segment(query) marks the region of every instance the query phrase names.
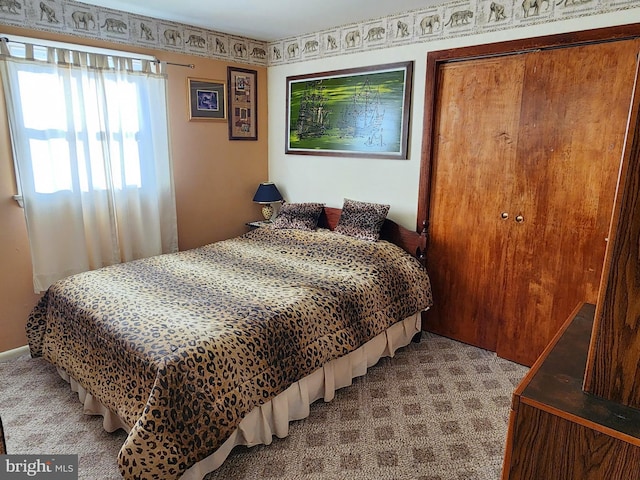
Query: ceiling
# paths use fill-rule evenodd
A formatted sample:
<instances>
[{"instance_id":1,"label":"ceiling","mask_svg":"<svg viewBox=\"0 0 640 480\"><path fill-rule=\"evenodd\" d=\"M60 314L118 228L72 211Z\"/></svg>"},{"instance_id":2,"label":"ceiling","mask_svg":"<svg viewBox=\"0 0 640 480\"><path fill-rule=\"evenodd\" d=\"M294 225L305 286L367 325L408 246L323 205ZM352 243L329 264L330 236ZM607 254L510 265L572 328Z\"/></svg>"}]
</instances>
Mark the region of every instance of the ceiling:
<instances>
[{"instance_id":1,"label":"ceiling","mask_svg":"<svg viewBox=\"0 0 640 480\"><path fill-rule=\"evenodd\" d=\"M152 0L81 0L85 3L146 16L162 20L166 20L263 41L272 41L362 21L423 8L438 4L439 0Z\"/></svg>"}]
</instances>

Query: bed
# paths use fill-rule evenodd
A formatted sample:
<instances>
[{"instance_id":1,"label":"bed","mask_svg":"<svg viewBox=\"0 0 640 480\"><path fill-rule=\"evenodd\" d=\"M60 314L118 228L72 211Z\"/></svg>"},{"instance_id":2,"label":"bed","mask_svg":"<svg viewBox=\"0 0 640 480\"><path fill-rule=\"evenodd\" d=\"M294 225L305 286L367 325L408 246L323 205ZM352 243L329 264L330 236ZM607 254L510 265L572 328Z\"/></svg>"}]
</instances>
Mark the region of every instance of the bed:
<instances>
[{"instance_id":1,"label":"bed","mask_svg":"<svg viewBox=\"0 0 640 480\"><path fill-rule=\"evenodd\" d=\"M333 392L361 374L378 359L407 344L420 329L420 313L432 305L430 282L421 260L426 236L409 231L389 220L384 220L378 241L367 241L334 231L341 218L341 209L322 208L317 229L259 228L238 237L191 250L134 261L68 277L51 286L28 318L27 333L32 356L44 356L78 393L87 413L102 414L106 430L124 429L129 432L117 459L124 479L148 479L199 478L220 465L235 445L269 444L273 435L286 436L289 420L307 417L310 403L318 399L332 400Z\"/></svg>"}]
</instances>

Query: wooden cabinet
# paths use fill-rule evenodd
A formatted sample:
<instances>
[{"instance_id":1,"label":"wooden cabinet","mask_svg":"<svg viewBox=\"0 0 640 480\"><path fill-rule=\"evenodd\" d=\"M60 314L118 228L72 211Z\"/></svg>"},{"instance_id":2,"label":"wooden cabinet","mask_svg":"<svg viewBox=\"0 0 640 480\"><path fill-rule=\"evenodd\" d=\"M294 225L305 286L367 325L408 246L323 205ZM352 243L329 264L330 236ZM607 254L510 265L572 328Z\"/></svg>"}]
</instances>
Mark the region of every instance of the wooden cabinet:
<instances>
[{"instance_id":1,"label":"wooden cabinet","mask_svg":"<svg viewBox=\"0 0 640 480\"><path fill-rule=\"evenodd\" d=\"M587 304L569 318L566 324L514 393L502 480L635 480L640 474L640 411L584 392L582 386L594 316L594 305Z\"/></svg>"},{"instance_id":2,"label":"wooden cabinet","mask_svg":"<svg viewBox=\"0 0 640 480\"><path fill-rule=\"evenodd\" d=\"M594 395L640 409L640 315L640 85L636 84L630 117L625 149L618 185L615 208L610 231L610 240L607 251L603 279L599 295L585 379L585 390Z\"/></svg>"},{"instance_id":3,"label":"wooden cabinet","mask_svg":"<svg viewBox=\"0 0 640 480\"><path fill-rule=\"evenodd\" d=\"M578 303L596 303L635 75L636 56L640 48L640 41L633 39L611 42L562 44L566 48L539 48L528 50L509 50L510 45L501 45L487 55L478 55L477 48L460 54L456 61L427 61L435 80L426 84L435 91L432 108L426 108L425 137L430 134L423 156L423 175L429 185L421 185L422 213L429 223L430 242L426 257L434 290L435 307L425 315L425 329L496 352L499 356L531 366ZM551 46L557 47L557 39L545 39Z\"/></svg>"}]
</instances>

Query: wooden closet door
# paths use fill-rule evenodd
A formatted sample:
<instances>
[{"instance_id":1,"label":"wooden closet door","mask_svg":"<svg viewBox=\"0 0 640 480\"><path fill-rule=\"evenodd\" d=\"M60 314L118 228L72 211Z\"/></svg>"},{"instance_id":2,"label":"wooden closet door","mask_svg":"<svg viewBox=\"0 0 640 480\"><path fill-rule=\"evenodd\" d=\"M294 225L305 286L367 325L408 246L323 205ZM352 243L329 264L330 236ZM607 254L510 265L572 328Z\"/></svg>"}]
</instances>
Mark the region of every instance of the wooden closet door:
<instances>
[{"instance_id":1,"label":"wooden closet door","mask_svg":"<svg viewBox=\"0 0 640 480\"><path fill-rule=\"evenodd\" d=\"M573 47L527 54L517 151L518 166L513 181L510 211L523 217L522 223L510 222L509 263L505 279L506 293L499 325L496 351L498 355L528 365L533 363L578 304L596 302L603 263L635 74L638 40L630 40Z\"/></svg>"},{"instance_id":2,"label":"wooden closet door","mask_svg":"<svg viewBox=\"0 0 640 480\"><path fill-rule=\"evenodd\" d=\"M519 55L495 59L482 59L444 65L439 72L437 97L438 103L435 130L430 217L430 236L427 260L434 292L434 308L424 315L428 330L494 351L496 346L497 328L507 288L504 270L509 219L500 218L512 198L511 186L516 170L515 164L521 94L524 72L524 61Z\"/></svg>"},{"instance_id":3,"label":"wooden closet door","mask_svg":"<svg viewBox=\"0 0 640 480\"><path fill-rule=\"evenodd\" d=\"M436 113L434 117L429 214L430 242L427 257L434 290L434 308L424 316L427 330L494 351L503 357L531 366L566 318L580 302L596 302L633 84L638 40L624 40L443 64L439 67Z\"/></svg>"}]
</instances>

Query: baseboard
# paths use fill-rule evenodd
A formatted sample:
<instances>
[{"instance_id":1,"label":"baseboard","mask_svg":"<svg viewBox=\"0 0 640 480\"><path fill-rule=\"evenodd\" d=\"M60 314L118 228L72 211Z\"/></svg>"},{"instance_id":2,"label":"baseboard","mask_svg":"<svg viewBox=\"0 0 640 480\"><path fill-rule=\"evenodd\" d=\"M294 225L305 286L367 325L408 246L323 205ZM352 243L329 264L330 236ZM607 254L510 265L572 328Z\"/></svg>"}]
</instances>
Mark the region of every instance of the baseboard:
<instances>
[{"instance_id":1,"label":"baseboard","mask_svg":"<svg viewBox=\"0 0 640 480\"><path fill-rule=\"evenodd\" d=\"M0 352L0 362L10 361L21 356L29 354L29 345L25 345L11 350Z\"/></svg>"}]
</instances>

